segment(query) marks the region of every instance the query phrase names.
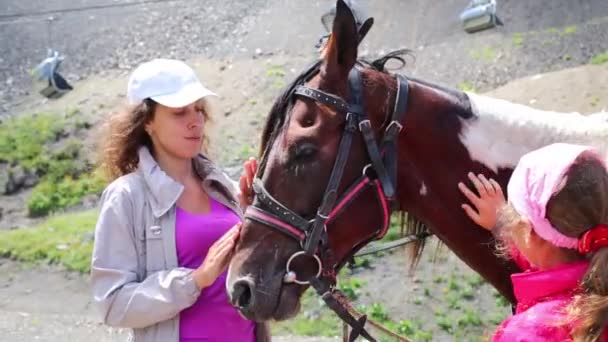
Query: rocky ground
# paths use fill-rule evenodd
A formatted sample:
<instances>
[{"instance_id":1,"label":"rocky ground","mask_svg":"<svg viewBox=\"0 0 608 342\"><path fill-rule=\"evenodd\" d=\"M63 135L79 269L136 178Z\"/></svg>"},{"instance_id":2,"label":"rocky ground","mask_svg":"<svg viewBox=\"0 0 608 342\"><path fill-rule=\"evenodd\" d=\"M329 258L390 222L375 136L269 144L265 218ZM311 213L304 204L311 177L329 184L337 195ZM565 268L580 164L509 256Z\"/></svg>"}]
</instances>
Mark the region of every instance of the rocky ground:
<instances>
[{"instance_id":1,"label":"rocky ground","mask_svg":"<svg viewBox=\"0 0 608 342\"><path fill-rule=\"evenodd\" d=\"M140 62L160 56L184 59L194 66L204 83L221 95L217 101L212 132L213 154L232 174L237 174L239 161L255 154L260 130L268 108L283 86L316 56L314 45L323 31L318 18L334 1L261 1L209 0L137 1L83 0L22 1L6 0L0 5L0 120L25 113L40 112L66 113L76 111L91 129L80 138L87 142L94 142L96 123L107 113L120 107L124 100L125 86L129 71ZM409 47L413 53L402 73L453 87L474 90L540 108L567 111L595 112L608 108L608 66L583 66L594 56L608 50L608 4L603 0L583 0L574 5L569 0L533 1L504 0L499 2L499 13L506 26L472 35L466 34L459 26L458 15L468 0L443 1L440 5L421 0L369 2L376 23L362 45L360 54L370 58L398 48ZM0 258L0 333L5 341L83 341L120 341L125 334L100 325L90 306L85 278L53 267L31 267ZM415 277L408 276L403 255L396 253L374 261L373 268L357 275L367 281L363 303L383 302L393 317L403 319L418 316L428 322L435 322L438 312L446 307L444 290L450 276L466 281L473 273L448 252L442 253L442 263L431 263L432 249L428 249ZM67 56L62 71L76 89L59 100L44 100L33 91L27 71L42 59L49 44ZM18 229L40 221L27 217L24 205L32 188L22 182L20 189L11 195L0 195L0 229ZM468 305L479 311L500 314L491 290L481 285ZM436 329L435 340L452 340L449 333ZM70 210L79 210L95 204L94 198ZM8 167L0 162L0 179ZM435 279L437 274L446 274L443 282ZM296 337L282 337L286 341L297 341ZM49 41L48 17L52 18ZM425 289L429 287L431 296L424 297ZM305 341L325 341L321 337Z\"/></svg>"}]
</instances>

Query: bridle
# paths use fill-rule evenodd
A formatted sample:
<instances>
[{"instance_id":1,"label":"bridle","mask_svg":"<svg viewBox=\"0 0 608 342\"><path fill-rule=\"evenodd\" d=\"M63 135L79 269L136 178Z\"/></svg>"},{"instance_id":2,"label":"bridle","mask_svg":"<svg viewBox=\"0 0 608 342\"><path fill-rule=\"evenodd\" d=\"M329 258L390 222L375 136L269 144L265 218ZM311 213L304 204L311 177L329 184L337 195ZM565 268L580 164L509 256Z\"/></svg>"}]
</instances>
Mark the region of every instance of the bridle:
<instances>
[{"instance_id":1,"label":"bridle","mask_svg":"<svg viewBox=\"0 0 608 342\"><path fill-rule=\"evenodd\" d=\"M338 314L343 321L353 327L349 340L353 341L360 335L371 341L375 341L365 329L366 315L356 319L350 314L342 296L337 295L336 282L336 272L347 258L338 262L333 262L332 252L328 247L327 225L341 213L357 196L370 187L374 189L384 216L382 226L365 241L354 247L350 256L369 241L383 237L389 226L391 213L395 204L397 168L397 148L396 139L403 127L401 123L407 107L409 88L407 78L397 74L397 92L393 109L387 126L379 146L376 141L370 120L364 110L363 95L363 85L361 71L356 67L352 67L348 77L349 101L345 101L342 97L309 87L304 84L320 71L318 62L306 71L301 83L293 88L288 98L301 97L321 103L345 115L345 123L336 158L323 198L314 218L309 221L288 208L271 196L262 183L260 174L263 168L259 170L253 182L254 202L246 209L245 218L258 222L283 233L298 241L302 249L291 256L287 261L284 282L313 286L330 308ZM353 138L357 131L361 132L371 163L362 168L362 174L339 198L337 193L350 152ZM294 260L301 257L312 257L318 268L315 276L308 280L298 279L297 274L291 267Z\"/></svg>"}]
</instances>

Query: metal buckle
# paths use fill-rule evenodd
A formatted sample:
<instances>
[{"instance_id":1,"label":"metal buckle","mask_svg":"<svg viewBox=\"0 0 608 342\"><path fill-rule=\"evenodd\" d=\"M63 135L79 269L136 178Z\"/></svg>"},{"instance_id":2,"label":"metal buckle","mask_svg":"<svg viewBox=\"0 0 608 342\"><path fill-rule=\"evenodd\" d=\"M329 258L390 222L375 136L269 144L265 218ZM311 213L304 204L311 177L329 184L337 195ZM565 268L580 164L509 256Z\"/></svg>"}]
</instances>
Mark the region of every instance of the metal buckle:
<instances>
[{"instance_id":1,"label":"metal buckle","mask_svg":"<svg viewBox=\"0 0 608 342\"><path fill-rule=\"evenodd\" d=\"M359 122L359 130L362 131L363 131L363 125L368 125L366 126L371 127L371 123L369 119L365 119L367 120L363 120Z\"/></svg>"},{"instance_id":2,"label":"metal buckle","mask_svg":"<svg viewBox=\"0 0 608 342\"><path fill-rule=\"evenodd\" d=\"M309 285L311 281L301 281L297 279L297 275L295 271L290 270L290 265L293 260L299 256L304 255L309 255L305 251L300 251L293 254L288 260L286 266L286 273L283 279L283 283L293 283L301 285ZM319 257L315 254L311 255L310 256L317 262L318 268L317 274L313 278L318 278L322 271L322 263Z\"/></svg>"},{"instance_id":3,"label":"metal buckle","mask_svg":"<svg viewBox=\"0 0 608 342\"><path fill-rule=\"evenodd\" d=\"M398 130L396 131L399 132L403 129L403 125L398 122L399 121L394 120L390 122L390 123L387 127L385 131L386 132L388 133L393 127L393 126L397 126Z\"/></svg>"}]
</instances>

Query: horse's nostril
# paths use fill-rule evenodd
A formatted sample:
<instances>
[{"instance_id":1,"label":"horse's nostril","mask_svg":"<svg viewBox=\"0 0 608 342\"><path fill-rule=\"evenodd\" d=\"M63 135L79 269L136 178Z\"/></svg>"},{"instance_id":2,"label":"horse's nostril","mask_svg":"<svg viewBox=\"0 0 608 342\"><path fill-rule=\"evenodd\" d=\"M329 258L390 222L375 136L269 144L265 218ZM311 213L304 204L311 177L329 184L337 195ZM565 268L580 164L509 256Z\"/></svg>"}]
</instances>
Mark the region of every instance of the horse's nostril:
<instances>
[{"instance_id":1,"label":"horse's nostril","mask_svg":"<svg viewBox=\"0 0 608 342\"><path fill-rule=\"evenodd\" d=\"M240 308L248 308L253 302L253 296L252 285L247 281L243 280L239 280L234 284L232 294L232 301L233 305L235 305Z\"/></svg>"}]
</instances>

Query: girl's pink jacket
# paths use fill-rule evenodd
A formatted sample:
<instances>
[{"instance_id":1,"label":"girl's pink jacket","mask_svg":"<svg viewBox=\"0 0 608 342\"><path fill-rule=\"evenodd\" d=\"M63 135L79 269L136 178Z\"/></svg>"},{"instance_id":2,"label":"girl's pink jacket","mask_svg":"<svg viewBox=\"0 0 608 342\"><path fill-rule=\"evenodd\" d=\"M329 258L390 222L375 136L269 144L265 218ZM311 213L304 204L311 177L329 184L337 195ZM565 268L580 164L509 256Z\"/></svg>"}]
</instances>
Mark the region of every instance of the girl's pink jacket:
<instances>
[{"instance_id":1,"label":"girl's pink jacket","mask_svg":"<svg viewBox=\"0 0 608 342\"><path fill-rule=\"evenodd\" d=\"M589 265L587 260L564 264L548 270L539 270L532 266L517 251L513 251L515 261L525 272L513 274L511 277L517 302L516 313L502 323L497 329L492 339L493 342L500 342L573 341L571 336L572 322L568 321L567 315L563 309L570 303L574 296L580 289L579 285ZM605 333L602 341L608 341Z\"/></svg>"}]
</instances>

